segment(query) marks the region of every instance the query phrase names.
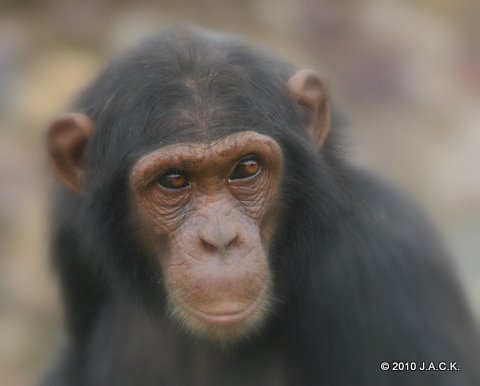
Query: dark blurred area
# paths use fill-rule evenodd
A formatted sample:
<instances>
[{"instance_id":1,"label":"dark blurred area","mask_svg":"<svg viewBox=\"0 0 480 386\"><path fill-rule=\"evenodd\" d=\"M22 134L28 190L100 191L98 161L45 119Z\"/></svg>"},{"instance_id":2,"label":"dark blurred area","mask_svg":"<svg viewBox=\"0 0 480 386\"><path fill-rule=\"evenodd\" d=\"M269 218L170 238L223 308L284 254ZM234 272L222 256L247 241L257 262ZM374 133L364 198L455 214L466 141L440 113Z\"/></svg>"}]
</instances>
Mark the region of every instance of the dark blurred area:
<instances>
[{"instance_id":1,"label":"dark blurred area","mask_svg":"<svg viewBox=\"0 0 480 386\"><path fill-rule=\"evenodd\" d=\"M18 1L0 1L0 385L19 386L34 384L51 360L54 349L61 341L61 316L55 279L48 260L48 188L52 179L47 166L44 148L44 131L49 120L67 107L70 100L111 58L141 39L172 24L186 23L244 36L247 40L260 44L302 66L314 67L324 76L346 129L346 148L351 159L358 164L376 171L414 196L426 210L444 235L475 313L480 316L480 116L480 2L473 0L421 0L414 2L367 0L348 1L330 0L264 0L226 1L220 0L104 1L84 0Z\"/></svg>"}]
</instances>

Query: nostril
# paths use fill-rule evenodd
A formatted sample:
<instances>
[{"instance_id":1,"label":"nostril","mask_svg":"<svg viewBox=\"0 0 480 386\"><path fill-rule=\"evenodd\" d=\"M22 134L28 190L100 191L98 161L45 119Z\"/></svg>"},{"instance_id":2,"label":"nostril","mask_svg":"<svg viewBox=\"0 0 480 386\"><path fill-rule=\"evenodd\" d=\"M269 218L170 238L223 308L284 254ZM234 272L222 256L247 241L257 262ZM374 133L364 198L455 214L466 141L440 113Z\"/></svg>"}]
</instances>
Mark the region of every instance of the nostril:
<instances>
[{"instance_id":1,"label":"nostril","mask_svg":"<svg viewBox=\"0 0 480 386\"><path fill-rule=\"evenodd\" d=\"M224 247L227 249L229 249L229 248L234 246L237 243L238 239L238 235L235 235L231 241L227 243L228 244Z\"/></svg>"},{"instance_id":2,"label":"nostril","mask_svg":"<svg viewBox=\"0 0 480 386\"><path fill-rule=\"evenodd\" d=\"M203 237L201 240L201 242L203 247L207 250L213 252L217 250L217 247L211 243L207 242Z\"/></svg>"}]
</instances>

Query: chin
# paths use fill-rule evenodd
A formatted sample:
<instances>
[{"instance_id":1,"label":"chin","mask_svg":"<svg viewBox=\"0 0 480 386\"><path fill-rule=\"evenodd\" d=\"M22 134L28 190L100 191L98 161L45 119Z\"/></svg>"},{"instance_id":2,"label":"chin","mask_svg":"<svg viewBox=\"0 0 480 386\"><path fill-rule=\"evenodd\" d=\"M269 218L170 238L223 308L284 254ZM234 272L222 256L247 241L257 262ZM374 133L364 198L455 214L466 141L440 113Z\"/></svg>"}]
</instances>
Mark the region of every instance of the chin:
<instances>
[{"instance_id":1,"label":"chin","mask_svg":"<svg viewBox=\"0 0 480 386\"><path fill-rule=\"evenodd\" d=\"M275 300L270 293L269 288L265 288L255 301L239 310L220 312L205 312L177 300L173 296L169 296L168 308L169 314L174 323L184 332L198 340L208 342L216 346L223 347L228 347L253 338L260 332L267 322L274 309Z\"/></svg>"}]
</instances>

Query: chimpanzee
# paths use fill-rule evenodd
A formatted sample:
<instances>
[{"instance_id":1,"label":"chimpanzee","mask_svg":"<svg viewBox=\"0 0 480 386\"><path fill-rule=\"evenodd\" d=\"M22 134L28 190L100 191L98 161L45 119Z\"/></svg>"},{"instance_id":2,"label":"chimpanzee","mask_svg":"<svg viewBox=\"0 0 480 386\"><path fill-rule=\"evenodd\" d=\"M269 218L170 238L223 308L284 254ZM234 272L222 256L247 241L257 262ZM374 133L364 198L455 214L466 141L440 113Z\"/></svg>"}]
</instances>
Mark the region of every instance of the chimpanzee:
<instances>
[{"instance_id":1,"label":"chimpanzee","mask_svg":"<svg viewBox=\"0 0 480 386\"><path fill-rule=\"evenodd\" d=\"M45 380L48 385L90 386L121 385L222 386L247 385L401 386L426 385L479 385L477 331L440 242L417 208L399 193L369 174L350 165L343 157L337 128L331 129L331 108L322 82L313 70L296 71L292 65L236 39L191 28L166 30L116 60L79 96L70 113L58 117L50 126L47 140L50 160L60 184L53 192L53 252L65 305L68 340L57 366Z\"/></svg>"}]
</instances>

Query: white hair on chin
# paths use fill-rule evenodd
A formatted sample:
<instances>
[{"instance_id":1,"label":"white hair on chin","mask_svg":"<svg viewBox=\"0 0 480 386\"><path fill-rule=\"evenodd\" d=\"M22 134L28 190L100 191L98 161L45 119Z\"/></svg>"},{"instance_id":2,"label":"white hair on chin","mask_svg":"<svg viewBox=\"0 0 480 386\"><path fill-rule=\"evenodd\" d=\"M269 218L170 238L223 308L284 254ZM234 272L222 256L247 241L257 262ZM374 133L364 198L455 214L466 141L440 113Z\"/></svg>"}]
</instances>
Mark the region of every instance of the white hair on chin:
<instances>
[{"instance_id":1,"label":"white hair on chin","mask_svg":"<svg viewBox=\"0 0 480 386\"><path fill-rule=\"evenodd\" d=\"M230 325L215 325L200 319L180 306L181 302L177 300L181 291L175 290L168 290L167 303L167 311L173 322L192 337L202 340L206 340L218 346L226 348L241 341L246 340L258 334L273 311L275 305L278 301L273 294L271 281L269 280L263 287L259 297L259 303L254 311L246 319Z\"/></svg>"}]
</instances>

